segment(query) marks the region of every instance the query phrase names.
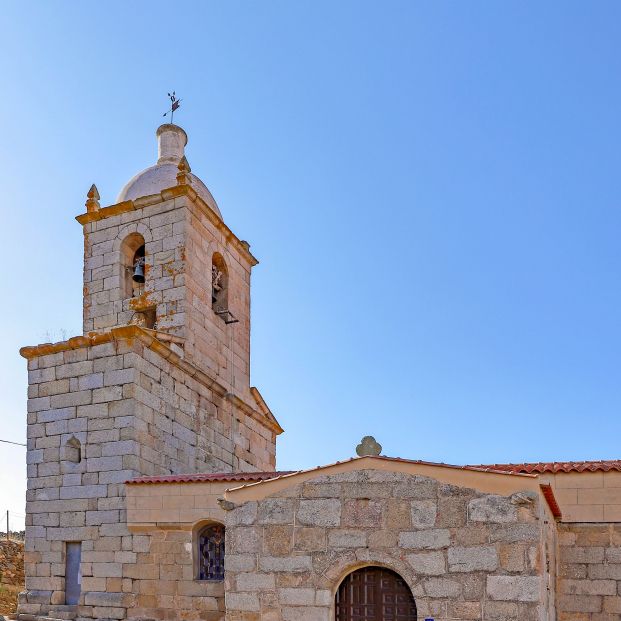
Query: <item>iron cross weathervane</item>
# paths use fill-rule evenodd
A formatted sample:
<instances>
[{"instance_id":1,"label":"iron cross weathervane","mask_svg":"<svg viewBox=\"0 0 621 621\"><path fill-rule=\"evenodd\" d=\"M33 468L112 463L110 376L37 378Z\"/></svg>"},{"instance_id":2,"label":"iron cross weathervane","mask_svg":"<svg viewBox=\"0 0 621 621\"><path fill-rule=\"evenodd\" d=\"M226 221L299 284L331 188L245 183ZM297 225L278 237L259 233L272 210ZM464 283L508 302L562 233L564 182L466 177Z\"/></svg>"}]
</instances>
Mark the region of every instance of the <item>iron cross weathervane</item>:
<instances>
[{"instance_id":1,"label":"iron cross weathervane","mask_svg":"<svg viewBox=\"0 0 621 621\"><path fill-rule=\"evenodd\" d=\"M174 112L180 107L181 99L176 99L176 95L174 90L172 93L168 93L168 97L170 98L171 102L171 109L162 115L165 117L170 113L170 123L173 124L173 118Z\"/></svg>"}]
</instances>

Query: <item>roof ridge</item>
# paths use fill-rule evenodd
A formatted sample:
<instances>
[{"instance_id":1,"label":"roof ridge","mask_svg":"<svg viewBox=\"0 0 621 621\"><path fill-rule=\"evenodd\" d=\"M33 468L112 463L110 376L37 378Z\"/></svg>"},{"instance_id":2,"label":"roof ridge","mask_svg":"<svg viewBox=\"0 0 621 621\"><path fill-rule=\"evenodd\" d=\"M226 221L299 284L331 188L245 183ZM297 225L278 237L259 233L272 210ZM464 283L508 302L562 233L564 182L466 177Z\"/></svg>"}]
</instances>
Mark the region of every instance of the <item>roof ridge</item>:
<instances>
[{"instance_id":1,"label":"roof ridge","mask_svg":"<svg viewBox=\"0 0 621 621\"><path fill-rule=\"evenodd\" d=\"M507 472L519 473L520 472L531 473L536 472L540 473L575 472L621 471L621 459L616 459L612 460L585 460L581 461L573 460L560 461L511 463L474 466L481 468L491 468Z\"/></svg>"},{"instance_id":2,"label":"roof ridge","mask_svg":"<svg viewBox=\"0 0 621 621\"><path fill-rule=\"evenodd\" d=\"M257 481L270 479L292 473L294 471L255 471L257 472L209 473L192 473L173 475L159 475L138 477L125 481L126 484L147 484L170 483L184 483L215 482L220 481L224 482Z\"/></svg>"}]
</instances>

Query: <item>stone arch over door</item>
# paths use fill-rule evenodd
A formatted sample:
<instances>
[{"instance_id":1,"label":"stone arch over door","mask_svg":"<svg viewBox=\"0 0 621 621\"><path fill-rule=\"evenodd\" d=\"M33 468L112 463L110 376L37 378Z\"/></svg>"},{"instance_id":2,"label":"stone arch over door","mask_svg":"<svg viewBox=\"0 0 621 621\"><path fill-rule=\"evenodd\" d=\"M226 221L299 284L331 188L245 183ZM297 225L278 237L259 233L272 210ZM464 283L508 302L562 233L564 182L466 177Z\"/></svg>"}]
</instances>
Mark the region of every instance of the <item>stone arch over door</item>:
<instances>
[{"instance_id":1,"label":"stone arch over door","mask_svg":"<svg viewBox=\"0 0 621 621\"><path fill-rule=\"evenodd\" d=\"M365 566L348 574L338 587L335 597L335 621L417 621L417 614L415 601L411 591L405 580L398 573L384 567L376 566Z\"/></svg>"}]
</instances>

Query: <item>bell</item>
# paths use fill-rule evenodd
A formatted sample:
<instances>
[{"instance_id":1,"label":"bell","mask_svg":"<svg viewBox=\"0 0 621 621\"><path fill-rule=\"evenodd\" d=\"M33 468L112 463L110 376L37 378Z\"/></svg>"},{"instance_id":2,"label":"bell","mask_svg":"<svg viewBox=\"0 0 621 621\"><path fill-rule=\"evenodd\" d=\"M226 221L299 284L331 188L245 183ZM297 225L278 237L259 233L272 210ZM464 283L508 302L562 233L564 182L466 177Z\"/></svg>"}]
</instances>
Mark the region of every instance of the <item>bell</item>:
<instances>
[{"instance_id":1,"label":"bell","mask_svg":"<svg viewBox=\"0 0 621 621\"><path fill-rule=\"evenodd\" d=\"M145 282L144 264L143 260L138 260L135 264L132 278L134 282L141 284Z\"/></svg>"}]
</instances>

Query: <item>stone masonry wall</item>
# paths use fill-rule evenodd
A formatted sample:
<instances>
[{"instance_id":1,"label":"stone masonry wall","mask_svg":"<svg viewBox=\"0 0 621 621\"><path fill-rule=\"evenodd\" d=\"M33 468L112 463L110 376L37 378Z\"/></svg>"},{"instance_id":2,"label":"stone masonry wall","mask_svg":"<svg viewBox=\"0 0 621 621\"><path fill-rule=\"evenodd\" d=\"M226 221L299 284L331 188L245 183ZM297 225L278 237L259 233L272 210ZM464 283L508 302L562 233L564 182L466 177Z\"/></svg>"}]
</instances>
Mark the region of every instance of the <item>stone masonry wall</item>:
<instances>
[{"instance_id":1,"label":"stone masonry wall","mask_svg":"<svg viewBox=\"0 0 621 621\"><path fill-rule=\"evenodd\" d=\"M186 349L197 365L214 370L223 381L247 398L250 381L250 294L251 268L247 258L241 255L227 239L225 234L216 228L206 213L196 207L186 210L186 247L187 267L186 274L187 336ZM211 265L214 252L220 253L226 262L229 282L228 307L239 322L228 324L211 309Z\"/></svg>"},{"instance_id":2,"label":"stone masonry wall","mask_svg":"<svg viewBox=\"0 0 621 621\"><path fill-rule=\"evenodd\" d=\"M147 200L144 207L109 216L84 224L84 333L128 324L136 310L156 306L157 321L161 328L179 336L184 336L182 329L184 325L184 290L183 267L184 263L183 244L185 225L184 209L172 199L163 201L158 195L151 205ZM137 233L142 235L145 241L146 258L145 263L146 284L144 294L136 298L124 294L122 283L123 274L122 243L128 236Z\"/></svg>"},{"instance_id":3,"label":"stone masonry wall","mask_svg":"<svg viewBox=\"0 0 621 621\"><path fill-rule=\"evenodd\" d=\"M556 499L561 509L564 523L608 523L621 522L621 472L611 470L605 471L562 472L541 474L541 480L551 484Z\"/></svg>"},{"instance_id":4,"label":"stone masonry wall","mask_svg":"<svg viewBox=\"0 0 621 621\"><path fill-rule=\"evenodd\" d=\"M142 474L173 474L198 472L271 471L275 469L276 436L272 430L242 411L231 401L220 396L148 347L137 343L138 349L131 364L137 369L135 396L136 417L141 421L135 438L140 445L141 458L151 463L141 465Z\"/></svg>"},{"instance_id":5,"label":"stone masonry wall","mask_svg":"<svg viewBox=\"0 0 621 621\"><path fill-rule=\"evenodd\" d=\"M437 620L540 621L547 618L543 553L543 508L533 492L504 497L452 486L419 476L375 470L365 470L317 477L257 502L246 502L226 515L226 621L328 621L334 618L334 594L343 577L360 566L377 564L397 571L411 587L417 605L419 618L432 617Z\"/></svg>"},{"instance_id":6,"label":"stone masonry wall","mask_svg":"<svg viewBox=\"0 0 621 621\"><path fill-rule=\"evenodd\" d=\"M198 567L196 550L197 534L205 523L224 523L224 512L217 501L232 482L206 482L202 483L133 484L127 486L128 516L131 530L143 536L145 544L142 552L137 555L137 575L133 582L133 588L136 595L134 608L127 611L128 619L183 619L187 621L221 621L224 617L224 584L220 582L202 581L196 580Z\"/></svg>"},{"instance_id":7,"label":"stone masonry wall","mask_svg":"<svg viewBox=\"0 0 621 621\"><path fill-rule=\"evenodd\" d=\"M184 339L185 358L203 369L208 369L230 388L248 399L249 393L250 357L250 262L230 239L230 231L224 232L205 214L199 204L182 194L166 199L158 195L133 201L136 208L116 214L114 210L104 218L84 224L84 333L129 324L136 311L155 308L158 329ZM145 282L143 294L133 298L125 294L122 284L123 274L122 243L130 234L141 234L145 240ZM224 319L215 314L211 306L211 263L213 252L219 252L227 262L229 286L229 306L239 323L225 324Z\"/></svg>"},{"instance_id":8,"label":"stone masonry wall","mask_svg":"<svg viewBox=\"0 0 621 621\"><path fill-rule=\"evenodd\" d=\"M64 603L65 542L82 541L82 603L79 614L86 618L125 618L126 607L134 604L133 579L138 578L137 554L145 551L146 537L135 537L127 530L124 481L139 475L238 469L273 469L274 435L241 411L237 411L229 401L223 403L206 387L145 346L138 338L119 338L110 342L38 356L29 360L28 439L28 476L25 561L27 593L20 600L20 613L43 614ZM75 449L67 443L74 438L81 442L82 460L75 463Z\"/></svg>"},{"instance_id":9,"label":"stone masonry wall","mask_svg":"<svg viewBox=\"0 0 621 621\"><path fill-rule=\"evenodd\" d=\"M135 437L134 397L135 393L135 370L128 363L134 355L130 342L120 341L43 355L29 361L28 442L27 458L28 478L25 552L26 592L20 599L19 613L46 614L64 603L65 542L82 541L82 561L83 617L121 618L131 590L131 583L122 583L122 563L135 561L134 540L126 528L122 481L137 474L140 456ZM67 450L67 441L74 437L81 443L82 457L78 464Z\"/></svg>"},{"instance_id":10,"label":"stone masonry wall","mask_svg":"<svg viewBox=\"0 0 621 621\"><path fill-rule=\"evenodd\" d=\"M558 621L618 621L621 617L621 524L560 524L559 529L559 570L557 596Z\"/></svg>"},{"instance_id":11,"label":"stone masonry wall","mask_svg":"<svg viewBox=\"0 0 621 621\"><path fill-rule=\"evenodd\" d=\"M191 529L176 529L172 527L154 530L141 537L145 541L144 552L137 554L137 562L133 569L133 587L135 595L133 599L133 607L127 610L127 619L132 620L154 619L158 620L213 621L222 621L224 617L224 582L196 581L194 565L193 538Z\"/></svg>"}]
</instances>

